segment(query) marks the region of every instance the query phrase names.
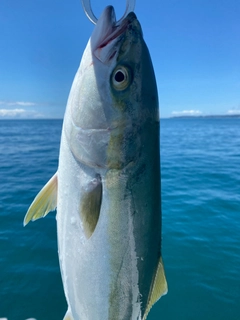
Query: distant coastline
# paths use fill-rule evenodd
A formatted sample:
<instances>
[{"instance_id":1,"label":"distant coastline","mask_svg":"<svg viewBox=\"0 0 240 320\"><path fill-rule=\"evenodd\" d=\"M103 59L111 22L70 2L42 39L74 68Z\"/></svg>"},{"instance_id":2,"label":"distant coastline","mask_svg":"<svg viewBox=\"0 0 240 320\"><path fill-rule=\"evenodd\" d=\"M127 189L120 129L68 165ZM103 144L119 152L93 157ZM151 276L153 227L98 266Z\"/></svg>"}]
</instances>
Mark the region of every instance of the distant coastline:
<instances>
[{"instance_id":1,"label":"distant coastline","mask_svg":"<svg viewBox=\"0 0 240 320\"><path fill-rule=\"evenodd\" d=\"M160 119L198 119L217 118L240 118L240 114L230 114L228 115L174 115L166 117L167 116L163 117L160 116ZM37 118L25 118L15 117L17 118L11 117L0 117L0 121L7 121L5 120L14 121L45 121L49 120L50 121L63 121L63 118L43 118L45 117Z\"/></svg>"},{"instance_id":2,"label":"distant coastline","mask_svg":"<svg viewBox=\"0 0 240 320\"><path fill-rule=\"evenodd\" d=\"M189 119L209 118L240 118L240 114L231 114L229 115L195 115L197 116L189 115L176 115L169 117L170 119L177 118L182 118L180 119L185 118Z\"/></svg>"}]
</instances>

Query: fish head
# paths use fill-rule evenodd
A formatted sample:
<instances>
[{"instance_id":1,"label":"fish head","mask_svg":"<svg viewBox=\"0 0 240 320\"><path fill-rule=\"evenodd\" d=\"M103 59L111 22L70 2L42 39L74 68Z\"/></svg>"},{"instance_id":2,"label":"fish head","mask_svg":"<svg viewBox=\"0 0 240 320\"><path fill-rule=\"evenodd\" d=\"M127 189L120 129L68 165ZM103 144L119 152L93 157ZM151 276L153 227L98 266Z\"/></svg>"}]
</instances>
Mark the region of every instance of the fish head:
<instances>
[{"instance_id":1,"label":"fish head","mask_svg":"<svg viewBox=\"0 0 240 320\"><path fill-rule=\"evenodd\" d=\"M117 24L113 6L107 6L103 12L97 23L83 55L81 63L73 83L68 102L67 111L65 115L65 128L71 150L77 160L92 167L109 168L122 168L137 158L140 153L141 139L139 135L140 129L146 121L159 121L158 110L158 98L155 78L151 60L147 47L144 41L141 26L134 13L130 12L121 23Z\"/></svg>"}]
</instances>

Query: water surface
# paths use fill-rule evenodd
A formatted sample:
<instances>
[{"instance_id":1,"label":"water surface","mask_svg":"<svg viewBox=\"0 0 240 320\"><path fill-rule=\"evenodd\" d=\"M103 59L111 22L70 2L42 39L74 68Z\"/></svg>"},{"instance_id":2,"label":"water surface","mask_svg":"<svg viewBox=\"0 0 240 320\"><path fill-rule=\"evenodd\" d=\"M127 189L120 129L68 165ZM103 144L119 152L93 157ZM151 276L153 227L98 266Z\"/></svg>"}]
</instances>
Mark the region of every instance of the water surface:
<instances>
[{"instance_id":1,"label":"water surface","mask_svg":"<svg viewBox=\"0 0 240 320\"><path fill-rule=\"evenodd\" d=\"M169 291L151 310L148 320L240 320L240 119L163 119L161 123L161 160L162 182L163 236L163 255ZM58 320L63 318L67 307L63 291L58 262L55 213L49 214L45 219L41 219L23 228L23 219L28 207L37 193L57 169L62 120L11 121L3 120L0 123L0 286L0 317L6 317L10 320L22 320L31 317L41 320Z\"/></svg>"}]
</instances>

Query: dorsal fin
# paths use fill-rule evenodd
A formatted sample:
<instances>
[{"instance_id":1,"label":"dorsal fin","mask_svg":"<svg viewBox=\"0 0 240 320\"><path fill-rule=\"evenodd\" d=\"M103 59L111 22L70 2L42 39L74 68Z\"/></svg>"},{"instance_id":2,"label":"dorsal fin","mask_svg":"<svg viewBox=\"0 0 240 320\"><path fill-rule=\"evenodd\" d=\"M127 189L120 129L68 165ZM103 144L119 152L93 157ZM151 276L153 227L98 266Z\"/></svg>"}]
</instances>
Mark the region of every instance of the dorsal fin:
<instances>
[{"instance_id":1,"label":"dorsal fin","mask_svg":"<svg viewBox=\"0 0 240 320\"><path fill-rule=\"evenodd\" d=\"M164 268L163 264L162 257L160 257L158 265L155 276L153 279L152 287L149 295L148 300L147 306L144 315L143 320L146 320L148 314L151 308L163 295L167 294L168 289L166 280L165 275Z\"/></svg>"},{"instance_id":2,"label":"dorsal fin","mask_svg":"<svg viewBox=\"0 0 240 320\"><path fill-rule=\"evenodd\" d=\"M57 173L55 173L55 174L47 183L41 190L35 198L28 210L25 216L24 221L24 227L30 221L34 221L40 218L44 217L51 211L55 210L57 206L57 183L58 185Z\"/></svg>"}]
</instances>

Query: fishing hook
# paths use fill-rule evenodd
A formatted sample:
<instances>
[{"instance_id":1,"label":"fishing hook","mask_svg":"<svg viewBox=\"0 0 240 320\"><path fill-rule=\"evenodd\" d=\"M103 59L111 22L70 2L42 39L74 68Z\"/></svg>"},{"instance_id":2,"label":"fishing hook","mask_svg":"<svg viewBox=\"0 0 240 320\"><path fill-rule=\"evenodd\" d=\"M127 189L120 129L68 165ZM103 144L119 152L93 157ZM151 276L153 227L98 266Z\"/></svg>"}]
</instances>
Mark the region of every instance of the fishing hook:
<instances>
[{"instance_id":1,"label":"fishing hook","mask_svg":"<svg viewBox=\"0 0 240 320\"><path fill-rule=\"evenodd\" d=\"M91 7L90 0L81 0L84 10L85 13L89 20L94 24L96 24L98 20L94 14ZM135 5L135 1L137 0L126 0L126 8L123 16L120 20L115 23L118 25L122 22L122 21L127 15L129 13L133 11L134 11Z\"/></svg>"}]
</instances>

